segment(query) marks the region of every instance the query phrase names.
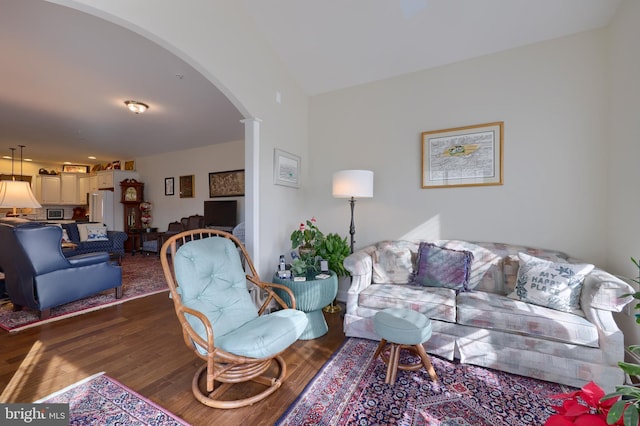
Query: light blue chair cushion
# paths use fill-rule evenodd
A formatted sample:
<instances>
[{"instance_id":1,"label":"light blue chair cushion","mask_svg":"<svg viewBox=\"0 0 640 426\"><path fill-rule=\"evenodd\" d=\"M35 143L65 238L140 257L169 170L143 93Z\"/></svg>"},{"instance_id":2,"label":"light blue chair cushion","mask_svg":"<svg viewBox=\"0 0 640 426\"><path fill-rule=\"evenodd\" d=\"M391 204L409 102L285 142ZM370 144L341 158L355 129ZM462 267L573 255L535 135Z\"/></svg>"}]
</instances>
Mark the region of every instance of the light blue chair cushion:
<instances>
[{"instance_id":1,"label":"light blue chair cushion","mask_svg":"<svg viewBox=\"0 0 640 426\"><path fill-rule=\"evenodd\" d=\"M238 251L233 242L225 238L213 237L188 242L180 247L174 259L174 268L179 291L184 305L202 313L209 319L214 330L214 345L219 348L237 355L260 358L268 357L280 352L297 340L307 324L306 316L300 311L288 309L260 317L247 289L247 282ZM197 318L187 315L188 321L196 332L206 340L205 327ZM205 348L197 348L201 353L206 354Z\"/></svg>"},{"instance_id":2,"label":"light blue chair cushion","mask_svg":"<svg viewBox=\"0 0 640 426\"><path fill-rule=\"evenodd\" d=\"M432 327L430 319L417 311L401 308L389 308L376 313L374 317L374 327L377 334L384 339L390 342L407 345L413 345L420 344L427 341L431 337L432 331Z\"/></svg>"},{"instance_id":3,"label":"light blue chair cushion","mask_svg":"<svg viewBox=\"0 0 640 426\"><path fill-rule=\"evenodd\" d=\"M247 323L233 331L215 339L215 346L233 354L256 358L266 358L281 352L297 340L306 328L308 320L305 314L301 311L290 309L287 309L261 316Z\"/></svg>"}]
</instances>

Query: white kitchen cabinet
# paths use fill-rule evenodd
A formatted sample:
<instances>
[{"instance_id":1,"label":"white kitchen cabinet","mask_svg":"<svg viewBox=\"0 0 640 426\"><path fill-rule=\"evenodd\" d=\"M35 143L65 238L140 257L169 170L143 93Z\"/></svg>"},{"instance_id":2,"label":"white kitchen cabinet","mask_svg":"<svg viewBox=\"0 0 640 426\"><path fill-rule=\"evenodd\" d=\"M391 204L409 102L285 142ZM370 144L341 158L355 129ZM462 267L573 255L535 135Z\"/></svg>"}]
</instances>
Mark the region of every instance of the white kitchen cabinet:
<instances>
[{"instance_id":1,"label":"white kitchen cabinet","mask_svg":"<svg viewBox=\"0 0 640 426\"><path fill-rule=\"evenodd\" d=\"M101 190L106 189L113 189L114 191L118 189L120 185L120 182L126 179L138 179L138 174L137 172L121 170L107 170L105 171L100 171L96 173L97 181L97 189Z\"/></svg>"},{"instance_id":2,"label":"white kitchen cabinet","mask_svg":"<svg viewBox=\"0 0 640 426\"><path fill-rule=\"evenodd\" d=\"M113 172L111 171L101 171L96 173L97 181L97 189L113 189L114 185Z\"/></svg>"},{"instance_id":3,"label":"white kitchen cabinet","mask_svg":"<svg viewBox=\"0 0 640 426\"><path fill-rule=\"evenodd\" d=\"M60 204L79 204L78 185L78 173L60 173Z\"/></svg>"},{"instance_id":4,"label":"white kitchen cabinet","mask_svg":"<svg viewBox=\"0 0 640 426\"><path fill-rule=\"evenodd\" d=\"M87 194L93 192L91 188L91 179L96 177L86 174L78 177L78 203L83 205L87 204L88 200L87 198Z\"/></svg>"},{"instance_id":5,"label":"white kitchen cabinet","mask_svg":"<svg viewBox=\"0 0 640 426\"><path fill-rule=\"evenodd\" d=\"M87 194L94 193L98 191L98 176L93 174L87 174L79 176L78 181L78 203L85 205L88 203L88 199Z\"/></svg>"},{"instance_id":6,"label":"white kitchen cabinet","mask_svg":"<svg viewBox=\"0 0 640 426\"><path fill-rule=\"evenodd\" d=\"M89 192L94 192L98 190L98 177L95 175L91 175L89 179Z\"/></svg>"},{"instance_id":7,"label":"white kitchen cabinet","mask_svg":"<svg viewBox=\"0 0 640 426\"><path fill-rule=\"evenodd\" d=\"M61 200L61 179L59 175L40 175L36 177L36 197L42 205L60 204Z\"/></svg>"}]
</instances>

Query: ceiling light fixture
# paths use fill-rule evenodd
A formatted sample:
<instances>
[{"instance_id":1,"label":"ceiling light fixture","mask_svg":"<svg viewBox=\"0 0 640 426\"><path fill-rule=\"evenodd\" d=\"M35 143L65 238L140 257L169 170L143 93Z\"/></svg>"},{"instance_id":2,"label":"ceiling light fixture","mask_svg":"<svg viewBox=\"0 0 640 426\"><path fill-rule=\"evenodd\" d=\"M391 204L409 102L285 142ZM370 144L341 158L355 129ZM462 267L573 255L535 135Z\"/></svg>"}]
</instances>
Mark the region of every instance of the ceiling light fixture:
<instances>
[{"instance_id":1,"label":"ceiling light fixture","mask_svg":"<svg viewBox=\"0 0 640 426\"><path fill-rule=\"evenodd\" d=\"M131 111L137 114L139 114L145 112L149 107L147 104L140 102L132 100L128 100L124 102L125 104L129 109Z\"/></svg>"}]
</instances>

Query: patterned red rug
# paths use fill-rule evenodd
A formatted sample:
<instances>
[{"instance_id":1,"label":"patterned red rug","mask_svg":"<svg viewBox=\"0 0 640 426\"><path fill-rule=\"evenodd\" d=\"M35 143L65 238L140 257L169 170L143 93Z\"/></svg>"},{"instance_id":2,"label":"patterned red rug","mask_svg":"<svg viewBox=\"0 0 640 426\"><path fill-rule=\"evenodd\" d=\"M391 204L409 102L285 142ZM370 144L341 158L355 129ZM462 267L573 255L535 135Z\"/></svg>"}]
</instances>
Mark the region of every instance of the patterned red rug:
<instances>
[{"instance_id":1,"label":"patterned red rug","mask_svg":"<svg viewBox=\"0 0 640 426\"><path fill-rule=\"evenodd\" d=\"M60 403L69 404L69 425L167 425L189 425L186 422L115 380L103 374L99 373L35 402L37 403L50 404Z\"/></svg>"},{"instance_id":2,"label":"patterned red rug","mask_svg":"<svg viewBox=\"0 0 640 426\"><path fill-rule=\"evenodd\" d=\"M547 398L551 395L574 390L565 386L470 365L449 362L435 356L429 356L440 381L434 384L426 371L399 371L394 386L385 384L386 366L379 358L371 359L379 342L363 339L349 338L319 372L276 424L281 425L340 425L363 424L489 426L542 425L554 411L549 407L558 402ZM410 355L402 355L405 361L418 361Z\"/></svg>"},{"instance_id":3,"label":"patterned red rug","mask_svg":"<svg viewBox=\"0 0 640 426\"><path fill-rule=\"evenodd\" d=\"M6 300L0 307L0 328L13 333L32 327L116 305L134 299L169 290L168 289L162 270L159 258L152 256L140 255L132 256L128 253L122 260L122 273L123 297L115 300L115 290L109 290L87 298L56 307L51 309L51 316L46 320L40 321L35 311L28 309L13 313L13 304Z\"/></svg>"}]
</instances>

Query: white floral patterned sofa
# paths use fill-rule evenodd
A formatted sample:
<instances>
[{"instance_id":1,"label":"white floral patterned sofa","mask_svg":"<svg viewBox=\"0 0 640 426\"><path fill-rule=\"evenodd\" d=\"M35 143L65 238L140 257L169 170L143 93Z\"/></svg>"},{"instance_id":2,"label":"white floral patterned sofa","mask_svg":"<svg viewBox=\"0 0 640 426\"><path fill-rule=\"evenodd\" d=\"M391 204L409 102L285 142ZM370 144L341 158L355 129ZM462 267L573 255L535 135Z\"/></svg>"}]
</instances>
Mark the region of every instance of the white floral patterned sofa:
<instances>
[{"instance_id":1,"label":"white floral patterned sofa","mask_svg":"<svg viewBox=\"0 0 640 426\"><path fill-rule=\"evenodd\" d=\"M612 312L620 312L632 299L621 295L634 292L628 284L612 275L591 265L567 266L581 263L561 252L495 243L475 243L452 240L439 240L434 242L384 241L357 251L344 260L344 265L352 276L352 283L348 292L344 326L345 335L380 340L373 329L373 316L380 310L391 307L402 307L419 311L432 319L433 335L424 345L428 352L450 359L458 358L463 363L468 363L577 387L594 380L607 391L624 382L624 374L616 364L624 358L623 335L614 321ZM426 266L428 270L436 271L436 280L446 281L464 276L463 285L458 287L421 280ZM554 280L557 271L569 271L570 280L566 281L562 291L558 291ZM446 256L427 256L426 251L430 246L432 254L440 252ZM552 269L541 272L540 265ZM447 268L452 263L459 266Z\"/></svg>"}]
</instances>

